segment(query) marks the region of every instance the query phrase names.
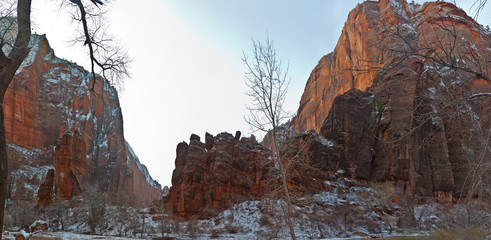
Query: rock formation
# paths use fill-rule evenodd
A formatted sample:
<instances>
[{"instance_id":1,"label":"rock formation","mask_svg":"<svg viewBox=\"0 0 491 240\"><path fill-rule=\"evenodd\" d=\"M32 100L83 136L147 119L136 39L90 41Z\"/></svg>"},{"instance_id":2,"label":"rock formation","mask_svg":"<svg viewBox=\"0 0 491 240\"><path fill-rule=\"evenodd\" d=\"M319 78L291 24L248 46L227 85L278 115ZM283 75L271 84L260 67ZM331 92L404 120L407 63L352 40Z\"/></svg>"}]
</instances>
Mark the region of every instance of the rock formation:
<instances>
[{"instance_id":1,"label":"rock formation","mask_svg":"<svg viewBox=\"0 0 491 240\"><path fill-rule=\"evenodd\" d=\"M82 188L80 177L87 169L87 160L85 154L86 149L85 142L80 133L77 132L73 134L71 133L66 134L60 139L55 148L55 155L54 162L56 175L55 176L55 197L58 199L69 200L73 197L81 194Z\"/></svg>"},{"instance_id":2,"label":"rock formation","mask_svg":"<svg viewBox=\"0 0 491 240\"><path fill-rule=\"evenodd\" d=\"M39 201L40 205L49 204L53 192L48 185L52 182L56 188L56 192L64 199L77 194L89 186L98 186L100 191L107 193L111 204L141 205L161 197L161 186L150 177L145 166L141 164L129 145L125 141L123 131L123 122L117 92L109 83L98 77L93 91L89 90L93 80L92 75L81 67L55 56L45 36L33 35L30 43L31 51L21 66L8 89L4 100L5 122L10 170L10 191L11 200ZM51 180L53 173L55 180ZM39 195L39 199L32 198Z\"/></svg>"},{"instance_id":3,"label":"rock formation","mask_svg":"<svg viewBox=\"0 0 491 240\"><path fill-rule=\"evenodd\" d=\"M467 194L471 180L464 180L465 176L469 177L469 162L478 161L475 153L489 151L481 146L486 145L482 132L491 127L489 117L491 99L475 97L491 91L488 74L491 69L488 59L491 55L489 45L491 34L453 5L445 2L435 2L418 5L409 4L404 1L370 1L357 6L351 13L334 52L321 59L308 81L292 126L297 131L313 129L333 143L334 159L338 164L337 168L345 170L350 176L360 179L398 182L402 191L418 192L424 195L447 196L451 195L462 196ZM347 75L342 69L349 70Z\"/></svg>"},{"instance_id":4,"label":"rock formation","mask_svg":"<svg viewBox=\"0 0 491 240\"><path fill-rule=\"evenodd\" d=\"M405 193L441 197L451 200L452 195L460 198L483 186L473 184L489 184L489 177L483 182L472 180L489 176L491 169L476 171L470 163L489 162L489 143L486 137L491 127L491 104L489 79L491 52L491 34L454 5L444 2L434 2L418 5L399 0L364 1L351 11L335 49L320 60L308 79L297 114L288 125L283 126L278 130L285 147L279 151L288 158L298 157L292 168L296 172L289 177L288 183L293 191L304 193L315 192L325 188L324 182L337 174L364 182L375 181L392 181L396 194ZM273 168L264 167L266 159L263 154L251 154L268 150L258 144L248 145L246 152L233 149L244 149L240 142L227 135L224 141L207 134L205 145L193 136L190 144L180 143L177 148L176 166L172 180L172 186L166 199L171 210L181 216L199 213L207 208L217 209L231 202L232 193L242 196L260 197L264 194L265 176L272 174ZM266 147L272 144L268 133L263 142Z\"/></svg>"},{"instance_id":5,"label":"rock formation","mask_svg":"<svg viewBox=\"0 0 491 240\"><path fill-rule=\"evenodd\" d=\"M176 151L175 169L172 178L172 186L164 200L168 203L168 208L178 216L184 217L194 214L202 213L203 209L222 209L236 199L250 196L255 197L263 196L268 182L267 173L268 169L266 165L267 161L268 150L250 138L241 138L239 142L232 134L221 133L214 137L207 133L206 135L207 143L202 143L197 135L192 134L189 144L183 142L178 144Z\"/></svg>"}]
</instances>

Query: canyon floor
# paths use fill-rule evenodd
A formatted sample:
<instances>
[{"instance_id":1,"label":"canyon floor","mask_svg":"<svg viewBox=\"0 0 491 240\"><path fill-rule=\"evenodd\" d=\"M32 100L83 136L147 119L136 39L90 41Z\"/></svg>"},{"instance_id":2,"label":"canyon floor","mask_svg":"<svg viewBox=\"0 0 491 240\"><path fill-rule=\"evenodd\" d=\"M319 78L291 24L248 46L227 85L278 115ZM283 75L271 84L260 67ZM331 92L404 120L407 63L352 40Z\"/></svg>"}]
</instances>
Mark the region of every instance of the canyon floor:
<instances>
[{"instance_id":1,"label":"canyon floor","mask_svg":"<svg viewBox=\"0 0 491 240\"><path fill-rule=\"evenodd\" d=\"M345 178L337 178L339 180L326 183L332 186L331 190L295 199L293 219L296 233L299 239L373 239L486 239L491 237L491 232L481 229L491 229L491 209L488 201L477 201L459 204L440 203L430 200L418 203L403 198L398 205L391 199L380 197L386 194L387 188L382 185L366 183L361 184ZM260 200L244 200L230 206L222 212L210 210L207 218L190 218L185 221L177 220L155 208L135 208L107 207L102 224L96 228L97 235L89 235L91 228L73 213L77 210L72 209L58 217L51 215L38 218L39 225L45 224L46 228L30 233L25 233L26 239L196 239L288 239L289 235L282 209L284 204L282 200L264 198ZM5 239L14 239L22 230L18 228L11 228L12 232ZM59 224L63 220L63 227Z\"/></svg>"}]
</instances>

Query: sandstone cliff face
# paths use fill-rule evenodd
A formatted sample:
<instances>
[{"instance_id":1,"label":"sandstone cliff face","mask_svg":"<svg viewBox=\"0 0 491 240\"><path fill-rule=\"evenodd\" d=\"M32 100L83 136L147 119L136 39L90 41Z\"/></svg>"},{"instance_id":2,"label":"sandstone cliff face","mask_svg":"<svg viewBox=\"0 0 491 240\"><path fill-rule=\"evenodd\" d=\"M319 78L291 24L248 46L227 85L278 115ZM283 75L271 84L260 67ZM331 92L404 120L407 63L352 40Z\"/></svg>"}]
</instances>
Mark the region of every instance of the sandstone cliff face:
<instances>
[{"instance_id":1,"label":"sandstone cliff face","mask_svg":"<svg viewBox=\"0 0 491 240\"><path fill-rule=\"evenodd\" d=\"M491 53L491 34L476 23L461 10L449 3L437 2L415 5L397 0L366 1L356 7L350 14L334 52L322 57L307 82L297 115L288 126L282 126L278 133L287 147L279 150L287 157L297 157L300 161L293 165L295 172L288 179L289 188L297 193L317 192L326 187L324 182L340 175L360 181L390 181L394 183L395 196L407 192L424 196L446 197L450 201L452 196L465 196L472 188L469 177L477 174L469 163L489 160L489 145L486 137L491 127L491 106L489 77ZM170 209L180 217L199 213L207 208L217 209L231 202L233 194L240 196L262 197L269 178L257 177L274 175L274 169L266 167L264 155L254 155L232 149L243 149L242 143L227 135L227 141L218 140L207 134L205 144L193 135L190 144L180 143L177 148L176 166L172 180L172 186L166 199ZM254 143L253 152L263 152L268 149ZM266 135L263 144L270 147L270 135ZM237 160L250 159L244 163Z\"/></svg>"},{"instance_id":2,"label":"sandstone cliff face","mask_svg":"<svg viewBox=\"0 0 491 240\"><path fill-rule=\"evenodd\" d=\"M475 52L479 52L481 59L480 65L485 66L489 64L484 61L489 53L489 45L489 38L483 35L485 31L461 10L448 3L441 2L427 3L421 6L411 4L398 0L383 0L379 1L367 1L357 6L350 13L334 51L322 58L312 72L307 82L296 116L293 120L294 131L298 132L312 129L319 132L336 96L344 93L353 88L364 91L373 84L376 74L397 55L397 51L409 50L406 42L424 48L429 47L429 43L437 43L441 36L448 33L432 24L438 21L449 28L456 28L456 32L465 39L458 40L459 44L466 44L466 47L456 51L462 51L471 52L467 48L471 47L470 43L475 43ZM404 37L396 37L397 33ZM448 43L440 43L448 47Z\"/></svg>"},{"instance_id":3,"label":"sandstone cliff face","mask_svg":"<svg viewBox=\"0 0 491 240\"><path fill-rule=\"evenodd\" d=\"M380 40L380 35L384 26L390 27L407 21L407 16L411 16L411 12L404 8L396 1L383 0L378 2L367 1L353 9L350 13L334 51L322 58L312 72L308 80L303 94L301 98L297 116L293 119L295 132L310 130L319 131L328 113L336 96L344 93L353 88L364 90L368 88L372 83L376 72L376 68L382 66L389 54L382 50L386 43Z\"/></svg>"},{"instance_id":4,"label":"sandstone cliff face","mask_svg":"<svg viewBox=\"0 0 491 240\"><path fill-rule=\"evenodd\" d=\"M123 122L117 92L107 81L97 78L94 91L90 91L93 79L87 71L77 65L56 57L45 36L34 35L30 43L31 51L19 69L5 96L4 103L6 135L11 176L11 199L31 199L36 196L45 196L47 186L43 186L43 193L38 193L40 183L48 181L50 169L54 169L57 189L63 197L72 195L73 187L84 189L90 185L98 185L101 191L108 193L110 202L114 204L142 204L160 197L160 185L152 179L124 139L123 130ZM61 175L69 174L64 167L65 162L71 166L80 166L70 170L73 174L68 183L63 182ZM79 132L73 140L67 139L67 135ZM65 158L64 150L71 151L71 157ZM76 139L77 144L69 146L65 144ZM40 202L50 202L46 199ZM61 145L57 145L60 140Z\"/></svg>"},{"instance_id":5,"label":"sandstone cliff face","mask_svg":"<svg viewBox=\"0 0 491 240\"><path fill-rule=\"evenodd\" d=\"M172 186L163 200L174 216L186 218L192 215L206 217L212 212L206 210L221 210L238 201L246 199L257 199L265 196L274 197L282 196L280 176L271 157L271 151L252 138L240 137L240 131L234 136L228 133L221 133L214 137L207 133L205 143L200 142L200 138L193 134L190 139L190 143L182 142L177 145L175 167L172 178ZM316 193L328 187L324 181L333 177L329 174L335 168L326 158L329 144L325 139L313 131L308 131L287 139L289 148L281 150L285 156L289 156L287 162L295 158L291 163L291 169L287 177L289 188L297 194L310 193Z\"/></svg>"},{"instance_id":6,"label":"sandstone cliff face","mask_svg":"<svg viewBox=\"0 0 491 240\"><path fill-rule=\"evenodd\" d=\"M207 133L206 143L202 143L197 135L192 135L189 144L183 142L178 144L176 151L175 169L172 178L172 186L164 200L168 203L168 208L178 216L184 217L200 213L205 209L223 209L239 197L254 197L263 196L268 182L267 173L268 169L267 162L268 150L250 138L235 139L233 135L226 133L221 133L214 137Z\"/></svg>"},{"instance_id":7,"label":"sandstone cliff face","mask_svg":"<svg viewBox=\"0 0 491 240\"><path fill-rule=\"evenodd\" d=\"M439 2L415 6L397 1L367 2L353 10L347 22L344 33L350 25L375 13L374 3L380 10L380 22L376 29L385 31L379 32L382 50L364 59L385 59L377 62L381 67L377 74L364 79L369 84L351 85L352 89L359 89L365 92L351 90L342 95L344 88L331 81L338 75L316 77L315 72L324 65L317 66L307 84L294 125L295 130L320 129L320 134L334 143L334 159L339 162L338 167L356 178L370 180L399 182L400 191L418 192L426 195L465 196L470 188L471 163L480 161L474 154L487 152L484 134L490 128L489 115L489 97L473 99L481 93L489 93L491 85L487 79L491 68L488 60L491 53L489 46L490 34L459 9L451 4ZM327 92L334 101L311 98L312 92ZM328 112L311 106L320 102L329 104ZM340 46L349 43L342 36L332 56L336 55ZM387 23L387 18L382 17L389 8L392 21ZM357 63L349 63L344 69L358 69ZM364 49L369 49L375 43L364 42ZM311 117L325 118L323 124ZM328 82L327 86L319 87L318 82ZM313 113L307 113L304 109L311 109ZM370 14L363 14L370 9ZM382 28L382 24L389 25Z\"/></svg>"},{"instance_id":8,"label":"sandstone cliff face","mask_svg":"<svg viewBox=\"0 0 491 240\"><path fill-rule=\"evenodd\" d=\"M85 142L81 134L77 132L73 134L72 133L66 134L61 138L59 140L55 148L55 155L54 162L56 175L55 176L55 196L57 199L70 200L72 197L81 195L82 185L79 177L87 170L87 161L85 153L86 149Z\"/></svg>"}]
</instances>

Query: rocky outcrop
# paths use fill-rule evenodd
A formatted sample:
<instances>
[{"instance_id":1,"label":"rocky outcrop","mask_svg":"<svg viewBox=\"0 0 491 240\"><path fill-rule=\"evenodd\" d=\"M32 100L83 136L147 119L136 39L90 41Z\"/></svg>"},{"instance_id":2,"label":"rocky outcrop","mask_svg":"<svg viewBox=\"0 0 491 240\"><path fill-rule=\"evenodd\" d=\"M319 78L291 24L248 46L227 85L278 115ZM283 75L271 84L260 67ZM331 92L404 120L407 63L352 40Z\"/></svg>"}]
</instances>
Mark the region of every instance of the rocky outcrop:
<instances>
[{"instance_id":1,"label":"rocky outcrop","mask_svg":"<svg viewBox=\"0 0 491 240\"><path fill-rule=\"evenodd\" d=\"M84 138L77 132L73 134L69 133L64 135L59 141L55 148L55 155L54 162L56 175L55 176L55 197L58 199L69 200L76 196L80 196L82 189L82 185L80 179L81 175L87 170L86 148Z\"/></svg>"},{"instance_id":2,"label":"rocky outcrop","mask_svg":"<svg viewBox=\"0 0 491 240\"><path fill-rule=\"evenodd\" d=\"M8 143L8 151L10 170L11 200L29 199L33 200L32 196L44 196L50 191L38 191L41 182L49 182L49 169L55 169L55 181L63 198L75 194L89 186L98 186L99 190L108 194L110 204L142 205L160 197L161 193L160 185L149 176L148 172L138 159L124 139L122 118L117 91L106 81L97 77L94 89L90 90L93 80L92 75L81 67L55 56L45 36L33 35L30 43L31 51L17 72L6 94L4 102L6 137ZM56 162L70 162L70 169L65 168ZM80 133L74 138L67 136L76 132ZM63 151L72 151L69 156ZM80 162L74 165L75 160ZM59 140L62 144L57 146Z\"/></svg>"},{"instance_id":3,"label":"rocky outcrop","mask_svg":"<svg viewBox=\"0 0 491 240\"><path fill-rule=\"evenodd\" d=\"M389 181L393 183L394 200L404 193L441 197L451 200L452 196L466 196L472 188L470 183L477 173L470 162L481 163L489 160L489 145L486 137L491 127L491 106L489 77L491 53L490 43L491 35L461 10L447 2L435 2L418 5L399 0L382 0L360 3L350 14L334 51L321 59L310 75L296 115L289 124L279 127L276 134L282 141L281 153L284 161L292 160L288 180L289 188L296 193L314 193L326 188L325 181L335 177L345 177L359 183ZM268 167L267 149L272 147L271 132L264 137L263 146L247 141L235 139L229 134L215 137L206 133L206 143L201 143L198 136L192 135L190 144L180 143L177 147L176 166L172 179L172 186L165 200L171 210L179 217L202 213L206 208L217 209L232 203L233 196L263 197L265 186L275 186L275 168ZM488 169L486 173L480 177L491 174Z\"/></svg>"},{"instance_id":4,"label":"rocky outcrop","mask_svg":"<svg viewBox=\"0 0 491 240\"><path fill-rule=\"evenodd\" d=\"M337 162L337 168L345 170L352 177L369 180L402 182L403 191L416 191L427 195L445 193L465 193L469 187L469 161L476 158L474 153L486 151L482 131L489 128L489 96L469 101L474 96L490 92L489 78L491 49L489 48L490 34L461 10L447 2L434 2L417 5L398 0L388 1L368 1L358 5L350 14L334 52L323 57L313 71L306 85L297 114L290 127L296 132L314 129L334 145L328 161Z\"/></svg>"},{"instance_id":5,"label":"rocky outcrop","mask_svg":"<svg viewBox=\"0 0 491 240\"><path fill-rule=\"evenodd\" d=\"M169 210L176 216L185 218L194 215L205 217L212 212L206 209L223 210L231 204L244 199L258 199L264 196L275 197L280 197L282 193L279 173L268 149L251 138L240 137L240 131L234 135L227 133L221 133L216 136L206 133L207 144L200 142L198 136L194 134L191 136L190 143L182 142L177 145L175 167L172 178L172 186L163 200L167 205ZM324 181L331 177L330 173L335 167L333 163L327 161L329 142L313 131L297 134L293 137L286 139L288 148L281 149L285 162L290 163L290 169L287 175L288 188L297 194L310 193L315 193L327 187Z\"/></svg>"},{"instance_id":6,"label":"rocky outcrop","mask_svg":"<svg viewBox=\"0 0 491 240\"><path fill-rule=\"evenodd\" d=\"M250 138L241 138L239 142L232 134L221 133L214 137L210 134L206 134L207 143L202 143L197 135L192 135L189 144L185 142L179 143L176 150L175 168L172 178L172 186L164 200L168 204L168 208L177 216L185 217L195 214L203 214L203 209L223 209L235 200L242 198L263 196L268 185L268 171L267 162L268 150Z\"/></svg>"}]
</instances>

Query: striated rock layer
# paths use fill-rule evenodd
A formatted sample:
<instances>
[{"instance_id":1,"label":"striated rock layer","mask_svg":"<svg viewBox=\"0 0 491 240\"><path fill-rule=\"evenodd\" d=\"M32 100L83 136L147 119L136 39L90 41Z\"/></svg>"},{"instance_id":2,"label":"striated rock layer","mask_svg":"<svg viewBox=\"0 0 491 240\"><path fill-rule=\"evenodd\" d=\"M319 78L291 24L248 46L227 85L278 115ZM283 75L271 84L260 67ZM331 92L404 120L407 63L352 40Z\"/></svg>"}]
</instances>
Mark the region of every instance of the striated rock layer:
<instances>
[{"instance_id":1,"label":"striated rock layer","mask_svg":"<svg viewBox=\"0 0 491 240\"><path fill-rule=\"evenodd\" d=\"M429 43L434 43L446 33L437 26L445 26L458 34L465 39L458 39L456 43L465 45L459 50L454 50L456 54L460 51L470 52L465 49L475 45L473 50L480 55L483 72L488 73L489 63L484 60L489 52L489 33L480 26L462 11L450 3L440 2L432 2L422 5L415 5L399 0L383 0L379 1L367 1L357 6L350 13L334 51L323 57L311 73L300 101L300 105L296 116L293 121L294 131L298 132L311 129L319 132L336 96L340 95L353 88L365 91L373 84L378 72L390 63L396 57L401 54L396 51L410 50L407 43L413 46L418 46L422 49L429 47ZM450 41L440 43L448 47ZM397 33L404 36L398 38Z\"/></svg>"},{"instance_id":2,"label":"striated rock layer","mask_svg":"<svg viewBox=\"0 0 491 240\"><path fill-rule=\"evenodd\" d=\"M178 216L184 217L200 213L204 209L222 209L239 197L250 196L264 196L267 183L267 172L266 159L268 155L268 150L251 138L243 138L239 140L229 133L221 133L215 137L207 133L205 143L200 142L200 138L193 134L190 139L190 143L183 142L178 144L176 151L175 169L172 178L172 186L164 199L168 204L168 208ZM235 135L240 137L240 133Z\"/></svg>"},{"instance_id":3,"label":"striated rock layer","mask_svg":"<svg viewBox=\"0 0 491 240\"><path fill-rule=\"evenodd\" d=\"M90 89L93 79L89 73L81 67L55 56L45 36L33 35L30 43L31 51L19 69L5 96L4 102L6 137L8 144L8 153L10 169L10 200L19 200L32 201L37 195L40 206L49 204L55 192L57 197L68 199L88 187L93 186L107 194L111 204L142 205L160 197L161 193L161 186L150 177L145 166L141 164L131 148L124 139L122 117L117 92L107 81L97 78L93 92ZM56 192L51 188L56 187Z\"/></svg>"},{"instance_id":4,"label":"striated rock layer","mask_svg":"<svg viewBox=\"0 0 491 240\"><path fill-rule=\"evenodd\" d=\"M316 192L326 188L325 181L342 174L360 183L383 181L393 181L394 200L406 193L443 198L448 201L455 197L488 193L491 182L489 169L480 169L479 164L490 163L489 134L491 127L491 86L489 82L491 51L491 34L454 5L444 2L434 2L417 5L398 0L366 1L351 11L334 52L323 57L311 73L302 96L297 114L288 126L282 126L278 131L285 147L279 150L287 159L296 159L287 183L295 194ZM180 143L177 148L176 164L169 193L165 199L170 209L180 217L201 213L206 209L220 209L231 203L235 195L256 198L264 196L265 188L275 184L263 177L273 175L275 170L268 165L267 149L259 144L245 146L228 134L225 140L218 140L207 134L205 143L200 143L198 136L192 136L190 144ZM267 134L263 143L267 146L272 144ZM250 150L264 154L251 154Z\"/></svg>"},{"instance_id":5,"label":"striated rock layer","mask_svg":"<svg viewBox=\"0 0 491 240\"><path fill-rule=\"evenodd\" d=\"M333 143L333 157L327 161L336 161L337 168L345 170L351 177L368 180L397 182L401 192L407 191L436 196L464 196L468 194L475 176L471 167L478 162L489 161L489 157L482 159L476 155L488 156L489 151L486 136L491 126L489 116L491 109L489 94L491 90L489 80L491 49L491 34L454 5L444 2L433 2L422 5L409 4L404 1L369 1L357 6L350 14L334 52L324 57L312 73L306 85L297 115L292 122L292 128L297 132L313 129Z\"/></svg>"},{"instance_id":6,"label":"striated rock layer","mask_svg":"<svg viewBox=\"0 0 491 240\"><path fill-rule=\"evenodd\" d=\"M198 215L202 217L206 217L215 210L223 210L231 204L246 199L257 199L265 196L277 197L282 195L279 173L274 167L274 163L271 159L271 151L252 138L240 137L241 133L239 131L234 135L227 133L221 133L216 136L206 133L206 143L201 142L199 137L195 134L191 135L190 143L182 142L177 145L175 167L172 178L172 186L163 200L174 216L187 218L192 215ZM330 176L328 172L329 168L325 159L327 152L326 140L312 131L300 134L288 139L290 148L284 150L286 155L302 155L301 162L294 162L291 166L292 170L287 181L290 189L298 193L314 193L326 188L328 186L324 183Z\"/></svg>"}]
</instances>

